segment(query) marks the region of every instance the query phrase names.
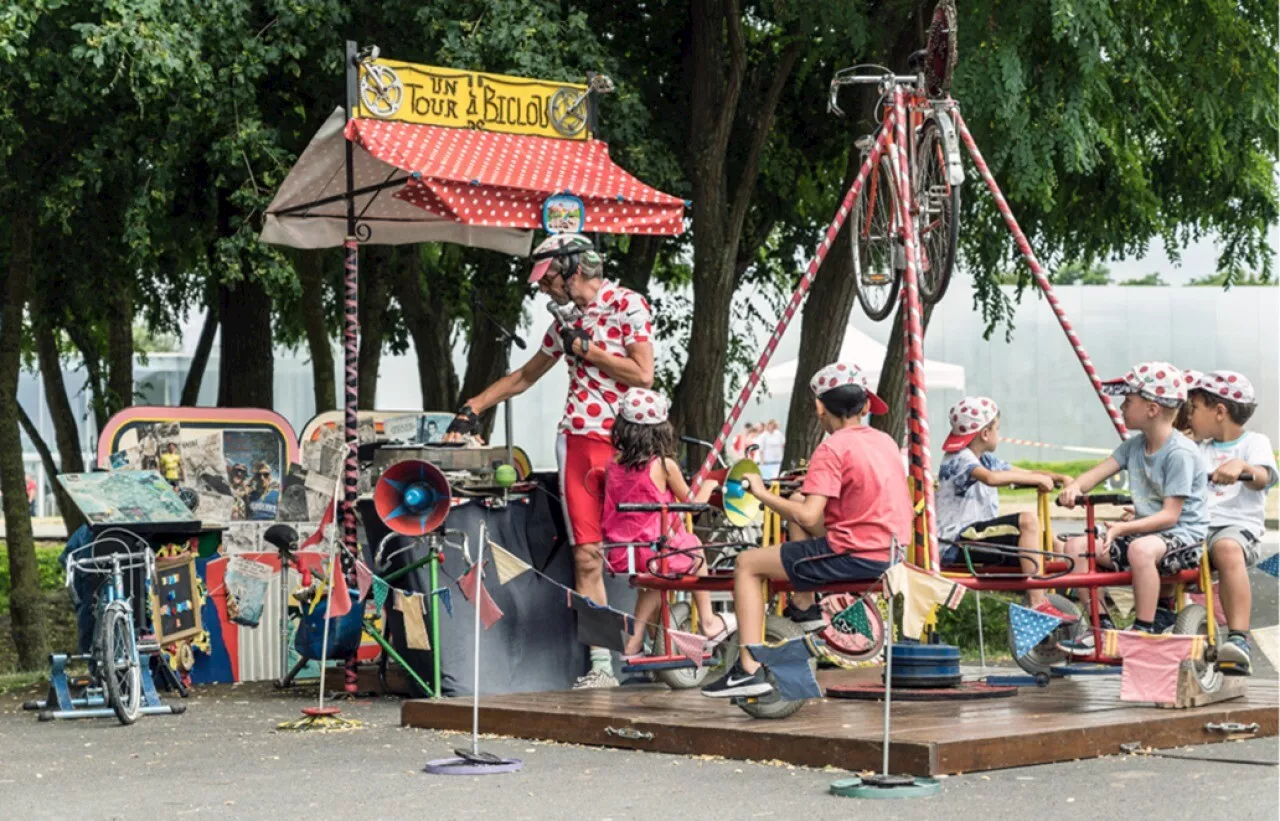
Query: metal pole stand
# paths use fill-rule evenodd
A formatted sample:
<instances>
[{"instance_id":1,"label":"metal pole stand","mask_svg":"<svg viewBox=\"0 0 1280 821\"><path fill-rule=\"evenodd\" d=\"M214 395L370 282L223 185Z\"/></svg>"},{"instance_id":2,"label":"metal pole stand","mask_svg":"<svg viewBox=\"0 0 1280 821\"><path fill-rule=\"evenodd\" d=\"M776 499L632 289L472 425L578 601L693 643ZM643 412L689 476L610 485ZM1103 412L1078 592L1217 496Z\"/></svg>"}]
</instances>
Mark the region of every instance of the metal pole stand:
<instances>
[{"instance_id":1,"label":"metal pole stand","mask_svg":"<svg viewBox=\"0 0 1280 821\"><path fill-rule=\"evenodd\" d=\"M882 754L882 770L880 774L837 780L830 785L829 793L842 797L878 799L914 798L929 797L941 791L941 784L937 779L907 775L894 775L889 772L889 763L892 687L892 668L894 625L893 597L886 588L885 593L888 604L888 617L885 629L885 688L884 697Z\"/></svg>"},{"instance_id":2,"label":"metal pole stand","mask_svg":"<svg viewBox=\"0 0 1280 821\"><path fill-rule=\"evenodd\" d=\"M523 769L523 760L514 758L504 758L478 749L478 741L480 674L480 638L482 627L480 619L481 599L483 592L483 578L484 550L488 540L487 524L482 522L476 562L476 580L472 604L475 610L474 625L473 729L470 750L454 749L455 757L428 761L423 770L429 774L474 776L514 772Z\"/></svg>"}]
</instances>

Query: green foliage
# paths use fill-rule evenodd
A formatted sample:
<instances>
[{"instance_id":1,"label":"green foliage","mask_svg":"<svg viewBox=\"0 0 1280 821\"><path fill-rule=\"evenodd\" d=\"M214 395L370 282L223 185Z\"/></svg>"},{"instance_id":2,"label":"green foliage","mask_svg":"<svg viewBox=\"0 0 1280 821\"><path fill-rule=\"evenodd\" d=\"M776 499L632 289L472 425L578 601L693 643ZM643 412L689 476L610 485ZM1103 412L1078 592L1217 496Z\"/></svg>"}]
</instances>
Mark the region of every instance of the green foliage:
<instances>
[{"instance_id":1,"label":"green foliage","mask_svg":"<svg viewBox=\"0 0 1280 821\"><path fill-rule=\"evenodd\" d=\"M1254 272L1243 272L1238 271L1225 271L1192 280L1186 283L1189 286L1213 286L1228 289L1235 286L1246 286L1250 287L1265 286L1275 287L1280 284L1274 275L1265 275Z\"/></svg>"},{"instance_id":2,"label":"green foliage","mask_svg":"<svg viewBox=\"0 0 1280 821\"><path fill-rule=\"evenodd\" d=\"M58 591L62 589L66 574L58 561L63 545L50 543L37 543L36 551L41 591ZM9 609L9 596L10 586L7 546L4 541L0 541L0 612L7 613Z\"/></svg>"},{"instance_id":3,"label":"green foliage","mask_svg":"<svg viewBox=\"0 0 1280 821\"><path fill-rule=\"evenodd\" d=\"M978 609L980 601L982 616L982 634L987 658L1009 656L1008 645L1008 607L1010 603L1024 603L1018 594L984 592L981 596L970 590L954 611L940 606L937 611L937 626L939 634L944 642L955 645L963 651L973 652L979 649Z\"/></svg>"},{"instance_id":4,"label":"green foliage","mask_svg":"<svg viewBox=\"0 0 1280 821\"><path fill-rule=\"evenodd\" d=\"M1159 272L1152 272L1144 276L1126 280L1122 280L1116 284L1124 286L1167 286L1170 284L1164 280Z\"/></svg>"}]
</instances>

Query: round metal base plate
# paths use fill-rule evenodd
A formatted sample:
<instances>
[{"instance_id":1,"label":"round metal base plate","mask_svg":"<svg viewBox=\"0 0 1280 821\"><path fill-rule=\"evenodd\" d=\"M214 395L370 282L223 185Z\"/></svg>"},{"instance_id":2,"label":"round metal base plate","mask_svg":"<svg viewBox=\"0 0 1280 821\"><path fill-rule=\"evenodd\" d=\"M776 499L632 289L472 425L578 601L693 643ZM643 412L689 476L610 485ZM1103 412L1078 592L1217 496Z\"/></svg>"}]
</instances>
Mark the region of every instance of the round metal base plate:
<instances>
[{"instance_id":1,"label":"round metal base plate","mask_svg":"<svg viewBox=\"0 0 1280 821\"><path fill-rule=\"evenodd\" d=\"M829 790L831 794L842 797L876 799L920 798L934 795L941 791L941 783L935 779L922 777L885 775L862 778L855 777L836 781L831 784Z\"/></svg>"},{"instance_id":2,"label":"round metal base plate","mask_svg":"<svg viewBox=\"0 0 1280 821\"><path fill-rule=\"evenodd\" d=\"M441 775L475 776L515 772L522 769L524 762L520 759L506 759L486 753L472 753L468 751L458 757L428 761L424 768L425 773Z\"/></svg>"}]
</instances>

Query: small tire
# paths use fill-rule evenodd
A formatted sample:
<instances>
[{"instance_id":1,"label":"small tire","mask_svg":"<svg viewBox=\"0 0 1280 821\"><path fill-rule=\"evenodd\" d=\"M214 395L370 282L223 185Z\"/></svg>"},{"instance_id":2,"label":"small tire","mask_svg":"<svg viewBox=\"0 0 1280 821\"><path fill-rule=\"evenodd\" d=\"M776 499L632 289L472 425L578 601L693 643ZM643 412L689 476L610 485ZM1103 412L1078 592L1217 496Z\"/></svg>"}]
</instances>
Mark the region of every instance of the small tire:
<instances>
[{"instance_id":1,"label":"small tire","mask_svg":"<svg viewBox=\"0 0 1280 821\"><path fill-rule=\"evenodd\" d=\"M1067 655L1056 646L1060 639L1070 636L1074 628L1072 624L1062 624L1048 635L1044 640L1024 656L1018 657L1015 646L1014 632L1011 625L1008 630L1008 644L1010 653L1020 668L1038 678L1041 674L1048 676L1053 667L1067 660ZM1080 608L1072 601L1053 592L1046 595L1048 602L1061 612L1083 618Z\"/></svg>"},{"instance_id":2,"label":"small tire","mask_svg":"<svg viewBox=\"0 0 1280 821\"><path fill-rule=\"evenodd\" d=\"M806 702L802 700L784 702L775 691L764 698L748 700L744 699L734 700L741 709L753 718L777 720L787 718L801 709ZM789 619L781 616L770 615L766 618L765 629L765 643L777 643L805 636L805 631ZM809 664L816 670L816 658L811 658ZM772 682L772 674L767 674L769 678Z\"/></svg>"},{"instance_id":3,"label":"small tire","mask_svg":"<svg viewBox=\"0 0 1280 821\"><path fill-rule=\"evenodd\" d=\"M716 648L712 662L699 668L685 668L658 670L654 672L655 679L673 690L684 690L700 687L709 679L717 678L730 668L739 651L736 631ZM688 633L691 625L691 608L688 602L676 602L670 606L671 622L673 629ZM663 628L658 627L653 645L654 650L664 646Z\"/></svg>"},{"instance_id":4,"label":"small tire","mask_svg":"<svg viewBox=\"0 0 1280 821\"><path fill-rule=\"evenodd\" d=\"M917 178L912 181L912 196L917 200L916 205L927 219L937 209L940 230L936 232L923 225L918 225L922 257L931 250L938 259L932 259L928 275L921 268L918 282L921 301L926 304L934 304L940 301L946 292L954 266L958 241L958 226L960 203L960 189L947 180L946 157L950 149L946 134L933 119L925 121L917 142ZM924 174L934 171L939 178L932 183L946 187L943 193L921 190L930 181Z\"/></svg>"},{"instance_id":5,"label":"small tire","mask_svg":"<svg viewBox=\"0 0 1280 821\"><path fill-rule=\"evenodd\" d=\"M1223 675L1216 665L1217 647L1223 639L1223 630L1219 625L1215 631L1216 642L1213 647L1206 646L1205 656L1185 662L1191 665L1203 691L1209 693L1216 692L1222 684ZM1199 604L1191 604L1184 607L1177 615L1172 632L1177 635L1199 635L1208 636L1208 616L1205 607Z\"/></svg>"},{"instance_id":6,"label":"small tire","mask_svg":"<svg viewBox=\"0 0 1280 821\"><path fill-rule=\"evenodd\" d=\"M895 266L895 252L901 247L897 231L899 220L895 172L888 157L882 155L878 167L872 168L854 205L849 227L852 273L856 296L863 310L872 321L882 321L890 316L898 303L901 273ZM869 278L886 278L884 283L872 283ZM865 212L869 203L874 210L869 217ZM868 231L868 237L862 237L862 230ZM875 297L883 295L883 302Z\"/></svg>"}]
</instances>

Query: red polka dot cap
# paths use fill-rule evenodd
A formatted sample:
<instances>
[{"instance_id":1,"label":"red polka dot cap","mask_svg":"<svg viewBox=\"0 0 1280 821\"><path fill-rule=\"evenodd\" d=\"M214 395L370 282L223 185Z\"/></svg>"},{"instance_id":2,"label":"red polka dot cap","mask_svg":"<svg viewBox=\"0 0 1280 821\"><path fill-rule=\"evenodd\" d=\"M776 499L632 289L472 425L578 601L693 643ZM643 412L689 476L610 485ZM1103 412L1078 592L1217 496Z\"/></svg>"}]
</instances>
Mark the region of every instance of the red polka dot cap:
<instances>
[{"instance_id":1,"label":"red polka dot cap","mask_svg":"<svg viewBox=\"0 0 1280 821\"><path fill-rule=\"evenodd\" d=\"M821 369L811 378L810 387L815 396L821 398L822 394L835 388L851 385L862 387L868 398L868 409L870 413L879 415L889 412L885 402L871 391L865 374L858 366L839 363L833 363Z\"/></svg>"},{"instance_id":2,"label":"red polka dot cap","mask_svg":"<svg viewBox=\"0 0 1280 821\"><path fill-rule=\"evenodd\" d=\"M1115 396L1124 396L1136 393L1143 398L1168 407L1176 407L1186 400L1188 387L1186 378L1183 372L1169 363L1160 361L1142 362L1122 377L1101 382L1104 394Z\"/></svg>"},{"instance_id":3,"label":"red polka dot cap","mask_svg":"<svg viewBox=\"0 0 1280 821\"><path fill-rule=\"evenodd\" d=\"M1202 374L1198 372L1190 371L1186 372L1186 386L1188 390L1201 390L1211 395L1248 405L1256 403L1256 394L1250 381L1244 375L1233 371L1219 370Z\"/></svg>"},{"instance_id":4,"label":"red polka dot cap","mask_svg":"<svg viewBox=\"0 0 1280 821\"><path fill-rule=\"evenodd\" d=\"M656 425L668 420L668 403L665 397L661 394L651 390L638 388L631 388L622 399L620 411L623 419L634 424L649 425Z\"/></svg>"},{"instance_id":5,"label":"red polka dot cap","mask_svg":"<svg viewBox=\"0 0 1280 821\"><path fill-rule=\"evenodd\" d=\"M950 434L944 442L942 448L944 452L951 453L957 452L967 447L978 434L998 417L999 409L995 401L987 397L965 397L950 409L949 418L951 429Z\"/></svg>"}]
</instances>

